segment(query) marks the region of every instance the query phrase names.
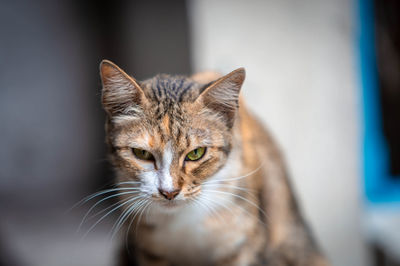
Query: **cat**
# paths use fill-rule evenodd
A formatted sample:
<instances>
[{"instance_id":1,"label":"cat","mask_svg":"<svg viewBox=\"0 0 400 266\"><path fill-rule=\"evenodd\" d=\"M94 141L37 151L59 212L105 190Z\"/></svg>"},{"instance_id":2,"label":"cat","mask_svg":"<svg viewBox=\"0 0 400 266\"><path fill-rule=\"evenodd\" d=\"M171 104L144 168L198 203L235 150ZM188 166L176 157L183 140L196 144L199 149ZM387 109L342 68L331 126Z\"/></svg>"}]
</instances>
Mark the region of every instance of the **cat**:
<instances>
[{"instance_id":1,"label":"cat","mask_svg":"<svg viewBox=\"0 0 400 266\"><path fill-rule=\"evenodd\" d=\"M239 92L245 79L245 69L240 68L222 77L214 73L202 73L189 77L161 74L141 82L134 79L112 62L104 59L99 66L102 83L102 104L106 114L106 141L109 147L111 163L115 170L122 212L116 227L126 226L126 243L122 249L119 265L261 265L280 266L289 265L312 266L325 266L329 264L319 249L303 219L289 182L282 157L275 142L261 124L248 110Z\"/></svg>"}]
</instances>

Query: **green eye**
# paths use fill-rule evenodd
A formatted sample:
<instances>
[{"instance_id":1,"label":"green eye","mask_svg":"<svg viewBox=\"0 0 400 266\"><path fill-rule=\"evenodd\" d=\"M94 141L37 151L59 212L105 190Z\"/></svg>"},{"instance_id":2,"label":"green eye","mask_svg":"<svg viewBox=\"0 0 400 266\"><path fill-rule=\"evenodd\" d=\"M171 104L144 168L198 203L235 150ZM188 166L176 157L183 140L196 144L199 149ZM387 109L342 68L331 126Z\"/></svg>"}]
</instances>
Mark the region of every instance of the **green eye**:
<instances>
[{"instance_id":1,"label":"green eye","mask_svg":"<svg viewBox=\"0 0 400 266\"><path fill-rule=\"evenodd\" d=\"M188 153L185 158L186 161L196 161L200 159L204 156L206 149L205 147L201 147L197 148Z\"/></svg>"},{"instance_id":2,"label":"green eye","mask_svg":"<svg viewBox=\"0 0 400 266\"><path fill-rule=\"evenodd\" d=\"M153 161L154 159L153 155L149 152L145 150L134 148L132 148L132 151L137 158L143 160L149 160Z\"/></svg>"}]
</instances>

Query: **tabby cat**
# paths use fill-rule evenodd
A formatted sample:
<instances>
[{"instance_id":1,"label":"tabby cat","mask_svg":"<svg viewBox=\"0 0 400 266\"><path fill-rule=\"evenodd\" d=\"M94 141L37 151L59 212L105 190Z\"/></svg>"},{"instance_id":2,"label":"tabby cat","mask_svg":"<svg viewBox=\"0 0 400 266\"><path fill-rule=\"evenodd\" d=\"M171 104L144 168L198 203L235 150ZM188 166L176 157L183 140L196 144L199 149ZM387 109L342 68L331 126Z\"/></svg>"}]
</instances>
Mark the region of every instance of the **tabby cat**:
<instances>
[{"instance_id":1,"label":"tabby cat","mask_svg":"<svg viewBox=\"0 0 400 266\"><path fill-rule=\"evenodd\" d=\"M289 183L283 161L274 141L264 128L247 109L239 93L245 77L245 70L240 68L222 77L212 73L201 73L191 77L175 76L162 74L141 82L131 77L112 62L105 60L100 65L102 84L102 104L107 114L106 131L111 163L115 169L122 212L116 227L126 226L126 242L123 246L119 265L268 265L272 266L295 265L307 266L328 265L315 243L300 213Z\"/></svg>"}]
</instances>

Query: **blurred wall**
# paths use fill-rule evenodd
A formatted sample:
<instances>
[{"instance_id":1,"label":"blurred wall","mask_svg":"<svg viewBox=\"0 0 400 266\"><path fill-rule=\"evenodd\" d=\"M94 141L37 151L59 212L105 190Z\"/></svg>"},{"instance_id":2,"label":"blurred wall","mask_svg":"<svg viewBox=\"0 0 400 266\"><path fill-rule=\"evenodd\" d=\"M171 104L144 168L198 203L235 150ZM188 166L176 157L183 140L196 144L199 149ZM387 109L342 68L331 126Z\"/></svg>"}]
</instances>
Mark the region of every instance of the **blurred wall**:
<instances>
[{"instance_id":1,"label":"blurred wall","mask_svg":"<svg viewBox=\"0 0 400 266\"><path fill-rule=\"evenodd\" d=\"M303 208L317 238L334 265L347 266L367 266L364 246L360 231L360 208L361 200L359 162L359 90L357 80L357 62L355 56L355 33L354 3L350 1L309 0L305 1L284 0L264 1L207 1L190 1L194 69L198 71L212 69L226 73L240 66L246 67L247 76L243 91L249 105L254 111L272 131L279 142L286 157L295 187Z\"/></svg>"},{"instance_id":2,"label":"blurred wall","mask_svg":"<svg viewBox=\"0 0 400 266\"><path fill-rule=\"evenodd\" d=\"M0 152L0 193L3 200L0 206L7 210L23 205L26 211L32 208L42 209L49 205L56 205L68 198L70 199L87 189L90 176L96 172L96 160L102 159L98 155L100 147L96 147L96 142L102 137L102 133L96 130L95 102L99 100L99 88L91 83L90 64L91 44L70 4L61 1L57 3L49 1L34 2L30 1L3 1L0 6L0 30L1 34L0 51L0 121L1 125Z\"/></svg>"}]
</instances>

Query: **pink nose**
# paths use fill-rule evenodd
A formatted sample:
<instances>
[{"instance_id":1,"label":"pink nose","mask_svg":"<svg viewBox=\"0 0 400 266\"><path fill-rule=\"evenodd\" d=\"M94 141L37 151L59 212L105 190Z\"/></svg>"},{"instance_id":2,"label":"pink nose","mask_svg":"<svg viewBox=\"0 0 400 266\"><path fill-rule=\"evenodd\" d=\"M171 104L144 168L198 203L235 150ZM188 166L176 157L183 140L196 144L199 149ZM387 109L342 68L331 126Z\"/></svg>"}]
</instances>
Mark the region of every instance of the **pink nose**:
<instances>
[{"instance_id":1,"label":"pink nose","mask_svg":"<svg viewBox=\"0 0 400 266\"><path fill-rule=\"evenodd\" d=\"M173 199L180 193L181 189L177 189L173 191L169 192L164 190L160 188L158 189L160 193L160 194L164 196L166 199L171 200Z\"/></svg>"}]
</instances>

